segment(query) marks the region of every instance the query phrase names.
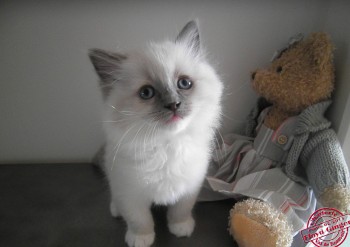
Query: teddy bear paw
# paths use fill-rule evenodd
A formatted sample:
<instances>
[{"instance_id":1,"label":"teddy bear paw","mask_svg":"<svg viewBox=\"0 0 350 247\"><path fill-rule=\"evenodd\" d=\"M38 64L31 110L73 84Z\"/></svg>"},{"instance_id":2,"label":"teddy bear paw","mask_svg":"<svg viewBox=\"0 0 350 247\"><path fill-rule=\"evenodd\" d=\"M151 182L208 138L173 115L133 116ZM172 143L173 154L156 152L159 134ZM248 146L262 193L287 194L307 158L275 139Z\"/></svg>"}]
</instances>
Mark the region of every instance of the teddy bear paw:
<instances>
[{"instance_id":1,"label":"teddy bear paw","mask_svg":"<svg viewBox=\"0 0 350 247\"><path fill-rule=\"evenodd\" d=\"M336 186L329 188L325 189L323 193L321 194L320 199L321 202L324 207L328 207L335 208L345 213L350 213L350 189L339 185L340 186Z\"/></svg>"},{"instance_id":2,"label":"teddy bear paw","mask_svg":"<svg viewBox=\"0 0 350 247\"><path fill-rule=\"evenodd\" d=\"M292 228L287 221L286 216L279 212L267 203L257 200L250 199L237 203L231 211L230 216L229 230L240 247L290 247L292 242Z\"/></svg>"}]
</instances>

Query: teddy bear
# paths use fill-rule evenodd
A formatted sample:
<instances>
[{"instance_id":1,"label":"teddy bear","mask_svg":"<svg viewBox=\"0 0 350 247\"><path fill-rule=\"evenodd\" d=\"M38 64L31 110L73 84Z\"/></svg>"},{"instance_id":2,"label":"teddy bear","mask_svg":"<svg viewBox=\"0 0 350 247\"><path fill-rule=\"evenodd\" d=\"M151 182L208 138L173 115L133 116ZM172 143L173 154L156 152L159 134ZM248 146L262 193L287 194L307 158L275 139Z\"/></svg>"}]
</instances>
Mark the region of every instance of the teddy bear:
<instances>
[{"instance_id":1,"label":"teddy bear","mask_svg":"<svg viewBox=\"0 0 350 247\"><path fill-rule=\"evenodd\" d=\"M264 104L272 104L267 109L262 121L263 125L277 134L276 138L277 143L285 146L293 139L289 146L287 155L281 168L286 175L295 182L311 186L313 193L322 206L336 208L344 212L349 212L350 206L349 171L335 133L330 127L331 123L323 116L330 103L330 97L334 87L333 46L328 35L324 33L312 33L307 40L296 42L281 52L271 64L268 69L255 71L252 75L252 84L255 91L268 102L260 103L260 111L254 111L250 116L251 123L248 131L250 135L256 135L257 118ZM274 208L269 204L261 200L249 199L236 204L230 214L230 230L239 246L251 247L256 246L291 246L292 236L283 231L291 228L290 224L286 219L280 208ZM291 127L292 131L288 134L283 134L281 129Z\"/></svg>"},{"instance_id":2,"label":"teddy bear","mask_svg":"<svg viewBox=\"0 0 350 247\"><path fill-rule=\"evenodd\" d=\"M249 115L244 136L233 134L225 136L220 158L216 160L219 165L211 167L204 185L225 197L233 197L239 200L230 211L229 230L239 247L292 247L293 238L304 228L309 216L315 211L317 201L321 206L336 208L344 212L350 212L350 181L348 168L335 132L331 127L331 122L325 118L325 112L331 103L330 99L334 86L333 46L328 35L324 33L314 33L304 40L298 38L293 40L288 47L280 51L267 69L259 69L252 73L252 87L260 96L256 106Z\"/></svg>"}]
</instances>

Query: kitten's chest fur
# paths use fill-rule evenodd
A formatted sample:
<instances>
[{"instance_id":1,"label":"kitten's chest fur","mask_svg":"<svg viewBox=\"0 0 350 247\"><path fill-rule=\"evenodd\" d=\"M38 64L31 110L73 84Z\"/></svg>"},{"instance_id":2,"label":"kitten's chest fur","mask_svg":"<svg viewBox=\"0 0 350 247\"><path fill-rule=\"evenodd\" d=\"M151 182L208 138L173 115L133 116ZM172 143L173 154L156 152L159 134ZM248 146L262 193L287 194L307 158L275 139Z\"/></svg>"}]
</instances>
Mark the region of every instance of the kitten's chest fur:
<instances>
[{"instance_id":1,"label":"kitten's chest fur","mask_svg":"<svg viewBox=\"0 0 350 247\"><path fill-rule=\"evenodd\" d=\"M156 141L151 139L149 143L131 146L124 148L121 155L115 158L115 165L114 169L110 171L110 177L119 181L128 182L132 189L158 204L166 204L173 203L180 197L188 193L193 193L201 184L207 169L208 159L210 152L210 137L201 135L198 133L178 135L169 138L161 138ZM124 185L119 185L122 191Z\"/></svg>"}]
</instances>

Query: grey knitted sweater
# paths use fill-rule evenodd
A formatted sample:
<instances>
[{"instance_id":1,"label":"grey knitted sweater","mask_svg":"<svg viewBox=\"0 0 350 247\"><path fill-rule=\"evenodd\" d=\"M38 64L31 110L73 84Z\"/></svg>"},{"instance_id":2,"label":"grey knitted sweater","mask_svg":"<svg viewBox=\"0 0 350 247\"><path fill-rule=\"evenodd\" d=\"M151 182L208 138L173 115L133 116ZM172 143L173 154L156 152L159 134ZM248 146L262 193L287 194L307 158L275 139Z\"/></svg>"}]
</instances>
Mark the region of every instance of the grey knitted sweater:
<instances>
[{"instance_id":1,"label":"grey knitted sweater","mask_svg":"<svg viewBox=\"0 0 350 247\"><path fill-rule=\"evenodd\" d=\"M324 101L311 106L307 108L298 115L297 125L294 132L294 141L288 154L287 159L283 166L284 172L293 180L305 184L309 184L313 189L317 198L320 196L325 189L339 185L349 188L350 180L349 171L341 148L335 132L330 127L332 123L323 116L332 101ZM270 105L265 99L260 98L256 106L249 115L246 130L246 135L253 137L255 136L255 129L257 125L257 120L260 113L263 109Z\"/></svg>"}]
</instances>

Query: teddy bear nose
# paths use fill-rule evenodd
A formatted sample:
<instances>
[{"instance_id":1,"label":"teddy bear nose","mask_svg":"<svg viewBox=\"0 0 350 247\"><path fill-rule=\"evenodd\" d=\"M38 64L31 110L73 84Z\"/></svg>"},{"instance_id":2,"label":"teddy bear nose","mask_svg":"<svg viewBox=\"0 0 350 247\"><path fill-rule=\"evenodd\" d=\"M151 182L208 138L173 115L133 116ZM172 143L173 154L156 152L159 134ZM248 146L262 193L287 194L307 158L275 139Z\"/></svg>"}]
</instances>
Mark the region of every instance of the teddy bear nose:
<instances>
[{"instance_id":1,"label":"teddy bear nose","mask_svg":"<svg viewBox=\"0 0 350 247\"><path fill-rule=\"evenodd\" d=\"M256 75L256 72L253 72L251 75L251 79L254 80Z\"/></svg>"}]
</instances>

